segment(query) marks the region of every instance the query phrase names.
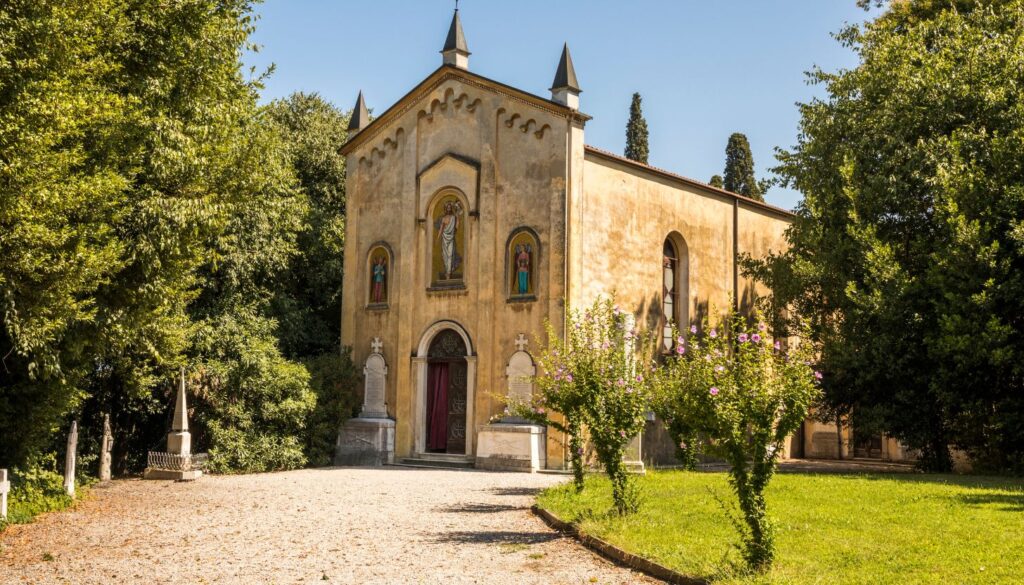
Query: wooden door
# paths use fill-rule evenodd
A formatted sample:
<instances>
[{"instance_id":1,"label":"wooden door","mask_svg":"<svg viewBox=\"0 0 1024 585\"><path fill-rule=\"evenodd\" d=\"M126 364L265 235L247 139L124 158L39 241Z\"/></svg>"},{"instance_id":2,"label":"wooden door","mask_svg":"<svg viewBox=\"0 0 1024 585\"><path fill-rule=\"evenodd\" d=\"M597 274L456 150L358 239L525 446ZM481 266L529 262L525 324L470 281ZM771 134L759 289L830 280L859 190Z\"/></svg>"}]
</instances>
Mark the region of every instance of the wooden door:
<instances>
[{"instance_id":1,"label":"wooden door","mask_svg":"<svg viewBox=\"0 0 1024 585\"><path fill-rule=\"evenodd\" d=\"M465 454L466 448L466 441L467 389L467 365L464 359L449 363L448 411L447 426L447 447L446 452L452 454Z\"/></svg>"}]
</instances>

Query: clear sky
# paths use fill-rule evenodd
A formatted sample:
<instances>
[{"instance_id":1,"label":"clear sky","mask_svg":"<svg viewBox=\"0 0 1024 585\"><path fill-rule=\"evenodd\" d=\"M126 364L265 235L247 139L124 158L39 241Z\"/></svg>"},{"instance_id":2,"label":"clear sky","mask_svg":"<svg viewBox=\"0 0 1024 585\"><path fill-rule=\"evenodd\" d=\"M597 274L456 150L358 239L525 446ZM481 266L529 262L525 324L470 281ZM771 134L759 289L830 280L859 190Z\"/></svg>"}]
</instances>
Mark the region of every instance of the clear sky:
<instances>
[{"instance_id":1,"label":"clear sky","mask_svg":"<svg viewBox=\"0 0 1024 585\"><path fill-rule=\"evenodd\" d=\"M796 104L822 92L806 84L804 72L816 65L830 71L855 65L855 56L829 36L848 22L862 22L868 15L848 0L461 0L460 11L470 52L470 71L548 98L563 41L569 43L581 88L581 110L593 117L584 130L587 144L621 154L631 94L640 91L650 132L650 164L703 181L723 171L725 143L732 132L741 131L750 138L759 178L775 163L774 147L790 147L796 140L799 118ZM261 46L259 53L246 55L246 62L260 70L273 63L277 69L266 82L265 100L283 97L295 91L316 92L342 108L351 108L361 88L372 111L380 114L441 64L440 53L452 17L453 0L267 0L257 8L260 15L253 41ZM775 188L767 195L768 202L791 209L800 198L799 193Z\"/></svg>"}]
</instances>

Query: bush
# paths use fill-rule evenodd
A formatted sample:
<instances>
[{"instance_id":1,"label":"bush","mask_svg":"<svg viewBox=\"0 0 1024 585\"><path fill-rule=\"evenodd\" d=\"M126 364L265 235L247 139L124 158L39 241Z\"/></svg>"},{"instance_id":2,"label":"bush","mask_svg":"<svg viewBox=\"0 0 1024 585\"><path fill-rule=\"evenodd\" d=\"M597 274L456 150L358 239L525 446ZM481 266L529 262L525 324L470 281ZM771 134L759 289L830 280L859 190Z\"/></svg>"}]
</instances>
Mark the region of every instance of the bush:
<instances>
[{"instance_id":1,"label":"bush","mask_svg":"<svg viewBox=\"0 0 1024 585\"><path fill-rule=\"evenodd\" d=\"M303 365L285 359L279 352L274 334L274 322L258 315L255 311L240 308L204 323L196 338L196 345L201 355L196 396L196 425L207 432L210 449L210 470L218 472L257 472L292 469L305 466L304 437L307 421L316 406L316 396L310 388L310 374Z\"/></svg>"},{"instance_id":2,"label":"bush","mask_svg":"<svg viewBox=\"0 0 1024 585\"><path fill-rule=\"evenodd\" d=\"M546 323L548 342L537 358L543 373L535 380L539 391L531 404L510 404L510 411L540 423L550 425L569 434L572 462L577 490L583 489L584 425L599 460L612 482L615 507L619 515L635 512L638 506L638 494L623 463L625 449L631 440L643 430L648 397L648 362L641 363L638 357L653 347L648 336L638 335L629 316L616 307L612 298L598 300L582 314L577 311L569 312L564 340L556 335L550 323ZM567 421L563 426L550 420L548 409L561 413Z\"/></svg>"},{"instance_id":3,"label":"bush","mask_svg":"<svg viewBox=\"0 0 1024 585\"><path fill-rule=\"evenodd\" d=\"M74 500L65 493L63 485L63 475L56 472L58 462L54 453L33 458L24 468L11 469L11 490L8 496L9 509L6 523L0 522L0 529L5 524L17 524L31 522L34 517L42 513L64 509L72 505Z\"/></svg>"},{"instance_id":4,"label":"bush","mask_svg":"<svg viewBox=\"0 0 1024 585\"><path fill-rule=\"evenodd\" d=\"M326 466L332 463L334 450L340 424L345 420L356 415L360 404L358 390L361 377L351 359L351 348L343 348L341 352L333 351L305 360L304 364L310 376L310 386L316 397L316 405L309 417L306 429L304 450L308 466Z\"/></svg>"},{"instance_id":5,"label":"bush","mask_svg":"<svg viewBox=\"0 0 1024 585\"><path fill-rule=\"evenodd\" d=\"M803 343L790 350L780 341L771 342L766 335L767 326L755 317L756 327L750 328L745 317L730 312L721 324L704 323L705 334L699 335L693 326L688 337L678 336L675 353L658 372L655 410L682 443L682 450L701 449L696 443L702 437L706 451L728 461L730 484L738 499L744 523L736 523L742 537L744 558L752 569L764 570L771 564L774 554L773 530L766 511L765 490L774 473L786 438L800 427L818 393L816 379L821 376L810 367L809 344Z\"/></svg>"}]
</instances>

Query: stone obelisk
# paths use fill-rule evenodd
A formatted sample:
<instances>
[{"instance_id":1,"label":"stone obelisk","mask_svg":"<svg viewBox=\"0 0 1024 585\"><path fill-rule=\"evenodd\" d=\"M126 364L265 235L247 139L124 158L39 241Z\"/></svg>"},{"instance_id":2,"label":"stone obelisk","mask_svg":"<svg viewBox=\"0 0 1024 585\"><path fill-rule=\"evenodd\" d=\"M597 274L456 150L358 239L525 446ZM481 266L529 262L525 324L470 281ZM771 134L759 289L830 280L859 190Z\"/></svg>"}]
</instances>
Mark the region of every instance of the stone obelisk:
<instances>
[{"instance_id":1,"label":"stone obelisk","mask_svg":"<svg viewBox=\"0 0 1024 585\"><path fill-rule=\"evenodd\" d=\"M150 452L150 463L144 473L144 479L170 479L182 481L190 481L199 478L202 474L202 470L193 468L191 448L191 436L188 430L185 368L182 366L171 430L167 436L167 453L156 453Z\"/></svg>"}]
</instances>

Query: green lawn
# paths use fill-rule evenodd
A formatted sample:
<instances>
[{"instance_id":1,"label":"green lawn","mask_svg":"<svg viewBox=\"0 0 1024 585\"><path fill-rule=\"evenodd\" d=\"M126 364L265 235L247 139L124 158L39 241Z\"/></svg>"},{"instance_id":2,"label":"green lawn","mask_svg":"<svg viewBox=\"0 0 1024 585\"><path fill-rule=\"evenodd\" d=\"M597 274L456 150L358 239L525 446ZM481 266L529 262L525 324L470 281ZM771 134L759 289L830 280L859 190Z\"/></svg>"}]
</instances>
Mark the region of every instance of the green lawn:
<instances>
[{"instance_id":1,"label":"green lawn","mask_svg":"<svg viewBox=\"0 0 1024 585\"><path fill-rule=\"evenodd\" d=\"M565 520L578 523L583 531L688 575L707 578L718 584L788 583L811 584L897 584L1024 583L1024 480L1017 478L895 474L859 475L786 473L775 476L768 492L769 513L778 525L777 554L774 568L764 576L743 575L737 548L738 536L713 493L734 508L734 498L723 473L664 471L638 478L645 497L640 513L624 518L611 516L610 483L602 476L588 476L586 491L578 496L568 484L541 493L537 503Z\"/></svg>"}]
</instances>

